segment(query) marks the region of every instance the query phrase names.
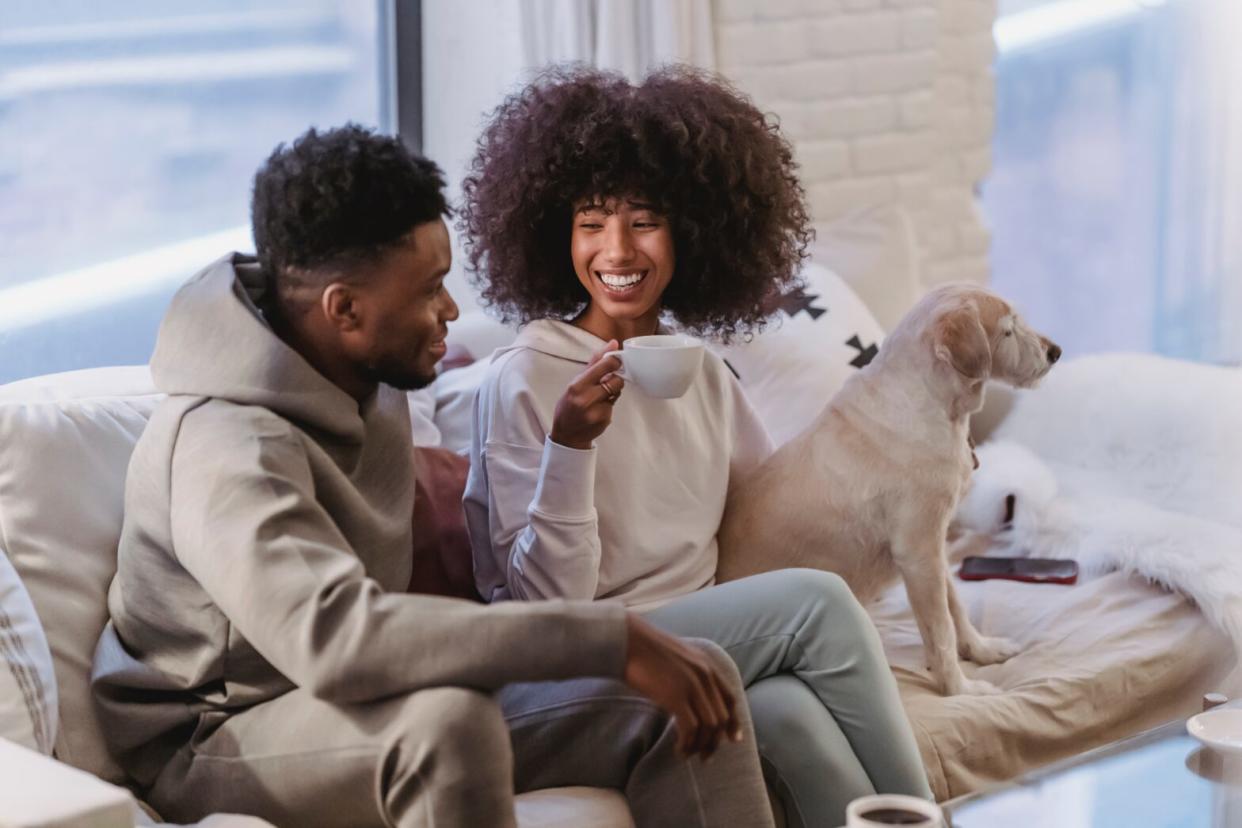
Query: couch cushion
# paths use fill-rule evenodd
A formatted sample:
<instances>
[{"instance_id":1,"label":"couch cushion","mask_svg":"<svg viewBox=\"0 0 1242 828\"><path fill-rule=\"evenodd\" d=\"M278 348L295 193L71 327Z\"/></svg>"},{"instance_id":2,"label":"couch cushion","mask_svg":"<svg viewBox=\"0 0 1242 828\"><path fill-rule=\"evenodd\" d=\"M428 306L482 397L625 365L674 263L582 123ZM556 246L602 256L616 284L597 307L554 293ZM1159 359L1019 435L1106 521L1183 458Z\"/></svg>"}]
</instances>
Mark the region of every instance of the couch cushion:
<instances>
[{"instance_id":1,"label":"couch cushion","mask_svg":"<svg viewBox=\"0 0 1242 828\"><path fill-rule=\"evenodd\" d=\"M807 264L801 275L806 285L786 291L779 301L779 311L768 327L751 341L716 348L738 375L745 392L778 447L799 434L812 422L843 383L876 354L883 331L862 301L838 275L819 264Z\"/></svg>"},{"instance_id":2,"label":"couch cushion","mask_svg":"<svg viewBox=\"0 0 1242 828\"><path fill-rule=\"evenodd\" d=\"M0 738L49 755L52 751L57 731L57 694L51 656L44 631L24 586L4 551L0 548Z\"/></svg>"},{"instance_id":3,"label":"couch cushion","mask_svg":"<svg viewBox=\"0 0 1242 828\"><path fill-rule=\"evenodd\" d=\"M443 448L415 446L415 469L416 491L413 513L413 566L408 590L412 592L448 596L480 601L475 585L472 553L467 533L462 501L469 465L467 458Z\"/></svg>"},{"instance_id":4,"label":"couch cushion","mask_svg":"<svg viewBox=\"0 0 1242 828\"><path fill-rule=\"evenodd\" d=\"M94 828L133 828L135 805L129 791L103 782L79 770L0 738L0 801L3 805L0 824L17 828L33 828L37 826L90 826Z\"/></svg>"},{"instance_id":5,"label":"couch cushion","mask_svg":"<svg viewBox=\"0 0 1242 828\"><path fill-rule=\"evenodd\" d=\"M125 775L108 754L94 716L88 681L94 648L107 617L106 593L115 569L116 550L121 528L125 473L132 450L159 398L142 379L141 369L115 369L110 379L105 372L81 372L19 383L0 389L0 458L0 542L24 582L47 633L59 692L60 724L55 753L59 759L112 781L121 782ZM138 396L126 397L98 396L117 379Z\"/></svg>"},{"instance_id":6,"label":"couch cushion","mask_svg":"<svg viewBox=\"0 0 1242 828\"><path fill-rule=\"evenodd\" d=\"M625 799L618 791L608 789L579 787L567 787L528 792L517 797L516 804L518 828L578 828L585 825L594 828L633 828L634 824Z\"/></svg>"}]
</instances>

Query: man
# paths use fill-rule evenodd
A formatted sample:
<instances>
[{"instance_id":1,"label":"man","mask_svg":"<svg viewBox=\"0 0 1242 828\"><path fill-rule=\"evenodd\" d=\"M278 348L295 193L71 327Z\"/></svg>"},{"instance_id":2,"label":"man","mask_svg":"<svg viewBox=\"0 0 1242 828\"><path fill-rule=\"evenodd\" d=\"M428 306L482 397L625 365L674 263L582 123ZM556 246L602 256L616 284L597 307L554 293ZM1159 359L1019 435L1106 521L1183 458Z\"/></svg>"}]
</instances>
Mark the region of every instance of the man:
<instances>
[{"instance_id":1,"label":"man","mask_svg":"<svg viewBox=\"0 0 1242 828\"><path fill-rule=\"evenodd\" d=\"M252 215L258 261L235 253L209 266L178 291L165 318L151 364L157 386L167 394L135 449L127 481L125 522L109 604L111 618L96 651L94 681L100 717L111 746L153 805L167 818L192 821L214 811L241 811L290 826L512 826L514 790L577 784L622 788L640 825L768 825L771 821L738 679L723 652L667 637L615 605L562 602L484 606L450 599L399 594L409 580L413 481L406 390L430 383L457 307L442 285L451 261L442 178L433 163L410 156L398 141L349 125L278 147L255 178ZM711 765L678 754L715 755Z\"/></svg>"}]
</instances>

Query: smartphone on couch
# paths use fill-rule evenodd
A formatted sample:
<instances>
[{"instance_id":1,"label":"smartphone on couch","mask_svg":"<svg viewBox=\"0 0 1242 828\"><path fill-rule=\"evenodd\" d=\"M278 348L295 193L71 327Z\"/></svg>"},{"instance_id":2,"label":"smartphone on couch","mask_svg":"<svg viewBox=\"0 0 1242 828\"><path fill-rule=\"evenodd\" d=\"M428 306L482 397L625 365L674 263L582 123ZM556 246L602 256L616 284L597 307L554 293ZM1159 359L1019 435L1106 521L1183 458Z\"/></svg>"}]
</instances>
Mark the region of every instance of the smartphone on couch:
<instances>
[{"instance_id":1,"label":"smartphone on couch","mask_svg":"<svg viewBox=\"0 0 1242 828\"><path fill-rule=\"evenodd\" d=\"M1068 559L1035 559L1029 558L968 556L963 561L958 574L962 580L976 580L1001 579L1035 583L1074 584L1078 577L1078 566L1076 561Z\"/></svg>"}]
</instances>

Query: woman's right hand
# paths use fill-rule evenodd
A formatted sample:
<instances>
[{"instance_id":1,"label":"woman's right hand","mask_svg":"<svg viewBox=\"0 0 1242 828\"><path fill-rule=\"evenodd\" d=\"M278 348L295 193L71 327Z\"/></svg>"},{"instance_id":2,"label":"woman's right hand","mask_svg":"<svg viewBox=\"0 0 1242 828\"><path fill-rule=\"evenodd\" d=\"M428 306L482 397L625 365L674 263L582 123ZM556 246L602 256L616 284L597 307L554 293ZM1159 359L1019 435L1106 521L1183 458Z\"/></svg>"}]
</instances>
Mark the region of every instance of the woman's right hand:
<instances>
[{"instance_id":1,"label":"woman's right hand","mask_svg":"<svg viewBox=\"0 0 1242 828\"><path fill-rule=\"evenodd\" d=\"M704 652L660 630L633 613L626 616L628 636L624 680L629 686L651 699L656 705L673 715L678 730L678 750L685 756L698 755L705 759L712 755L722 740L741 741L742 729L737 710L737 702L724 677Z\"/></svg>"},{"instance_id":2,"label":"woman's right hand","mask_svg":"<svg viewBox=\"0 0 1242 828\"><path fill-rule=\"evenodd\" d=\"M604 349L593 355L586 369L571 382L555 407L550 439L559 445L582 450L590 449L594 440L611 424L612 408L625 384L623 379L614 373L621 368L620 360L608 354L619 347L617 340L610 340Z\"/></svg>"}]
</instances>

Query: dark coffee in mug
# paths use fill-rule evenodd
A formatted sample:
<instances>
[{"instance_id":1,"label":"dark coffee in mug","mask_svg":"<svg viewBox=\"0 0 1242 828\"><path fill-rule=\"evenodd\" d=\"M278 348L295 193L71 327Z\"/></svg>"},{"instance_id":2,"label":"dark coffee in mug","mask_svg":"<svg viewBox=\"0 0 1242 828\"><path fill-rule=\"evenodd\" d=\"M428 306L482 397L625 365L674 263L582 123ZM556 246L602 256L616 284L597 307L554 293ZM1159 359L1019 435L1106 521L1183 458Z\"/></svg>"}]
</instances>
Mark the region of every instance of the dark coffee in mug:
<instances>
[{"instance_id":1,"label":"dark coffee in mug","mask_svg":"<svg viewBox=\"0 0 1242 828\"><path fill-rule=\"evenodd\" d=\"M883 825L926 825L931 822L925 815L901 808L893 808L880 808L863 812L858 815L867 820Z\"/></svg>"}]
</instances>

